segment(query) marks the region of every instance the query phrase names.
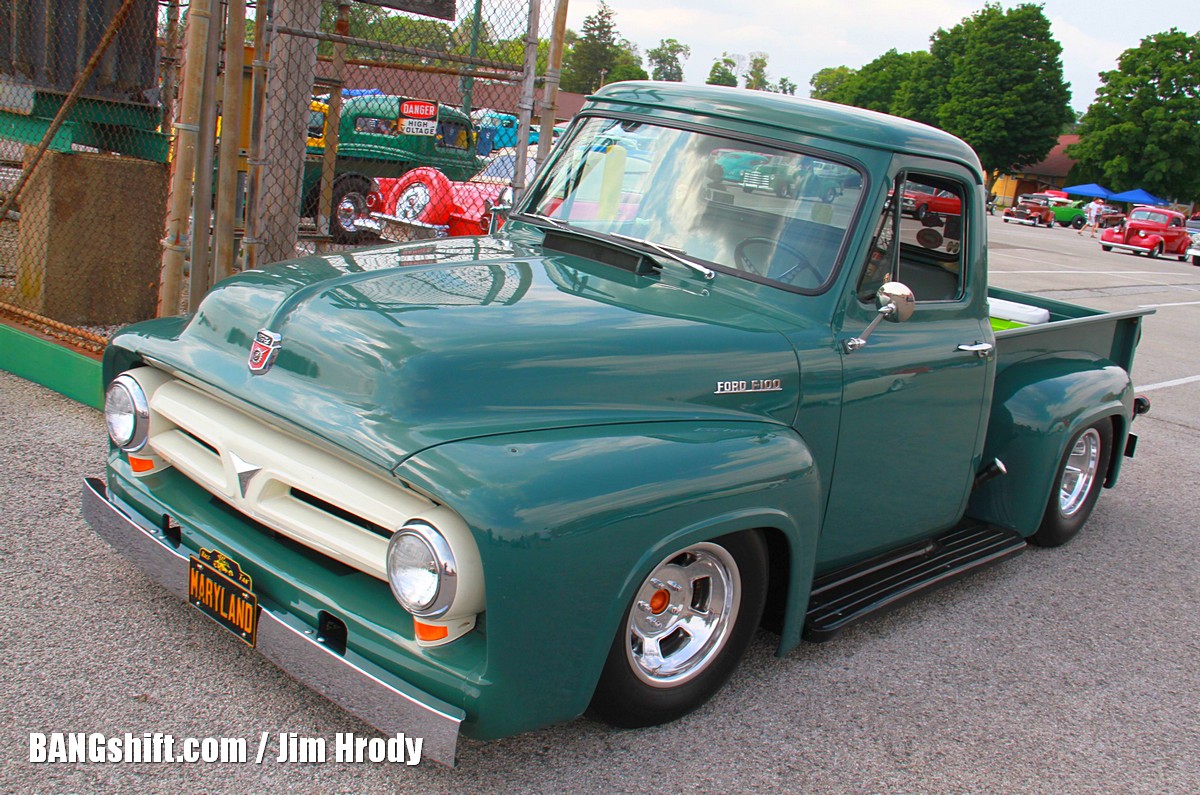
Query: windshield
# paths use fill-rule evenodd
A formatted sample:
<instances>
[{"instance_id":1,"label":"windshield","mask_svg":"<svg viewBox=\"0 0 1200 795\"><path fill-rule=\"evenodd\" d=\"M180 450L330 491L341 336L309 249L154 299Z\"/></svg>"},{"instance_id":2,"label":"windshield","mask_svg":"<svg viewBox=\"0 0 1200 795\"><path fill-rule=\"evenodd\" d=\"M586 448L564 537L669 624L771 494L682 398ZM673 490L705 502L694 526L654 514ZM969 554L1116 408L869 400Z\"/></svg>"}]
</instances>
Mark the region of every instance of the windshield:
<instances>
[{"instance_id":1,"label":"windshield","mask_svg":"<svg viewBox=\"0 0 1200 795\"><path fill-rule=\"evenodd\" d=\"M563 147L521 208L525 213L547 217L581 230L647 241L736 275L773 282L804 291L820 290L835 272L851 220L862 196L863 178L858 170L829 159L711 135L625 120L587 118Z\"/></svg>"},{"instance_id":2,"label":"windshield","mask_svg":"<svg viewBox=\"0 0 1200 795\"><path fill-rule=\"evenodd\" d=\"M1129 216L1130 220L1137 221L1148 221L1164 225L1168 224L1169 218L1166 214L1152 210L1136 209Z\"/></svg>"}]
</instances>

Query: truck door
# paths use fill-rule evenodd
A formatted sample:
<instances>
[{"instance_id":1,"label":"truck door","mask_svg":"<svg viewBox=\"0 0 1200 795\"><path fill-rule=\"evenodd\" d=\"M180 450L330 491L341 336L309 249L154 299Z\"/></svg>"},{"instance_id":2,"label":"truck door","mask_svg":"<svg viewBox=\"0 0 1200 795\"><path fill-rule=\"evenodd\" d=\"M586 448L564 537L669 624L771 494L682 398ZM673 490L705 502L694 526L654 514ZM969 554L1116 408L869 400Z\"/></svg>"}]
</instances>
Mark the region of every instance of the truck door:
<instances>
[{"instance_id":1,"label":"truck door","mask_svg":"<svg viewBox=\"0 0 1200 795\"><path fill-rule=\"evenodd\" d=\"M834 329L843 360L843 399L839 438L824 528L818 552L818 564L827 567L898 547L952 526L963 514L978 463L994 369L992 354L978 348L995 344L987 315L984 229L967 223L970 218L982 218L979 189L967 172L939 165L938 170L902 169L895 175L877 218L869 252L847 285L844 313ZM885 281L900 281L914 292L917 309L904 323L880 322L861 349L849 351L843 341L860 335L876 314L875 293ZM951 194L920 218L903 210L904 181Z\"/></svg>"}]
</instances>

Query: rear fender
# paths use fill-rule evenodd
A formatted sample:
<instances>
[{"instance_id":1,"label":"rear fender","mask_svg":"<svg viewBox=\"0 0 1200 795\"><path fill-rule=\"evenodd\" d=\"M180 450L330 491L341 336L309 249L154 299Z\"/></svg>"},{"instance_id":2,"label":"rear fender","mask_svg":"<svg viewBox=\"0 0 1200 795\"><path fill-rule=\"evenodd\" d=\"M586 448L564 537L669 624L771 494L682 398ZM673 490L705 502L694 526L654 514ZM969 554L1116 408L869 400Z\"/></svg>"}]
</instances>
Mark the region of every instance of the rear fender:
<instances>
[{"instance_id":1,"label":"rear fender","mask_svg":"<svg viewBox=\"0 0 1200 795\"><path fill-rule=\"evenodd\" d=\"M1014 530L1027 537L1037 530L1056 482L1058 464L1069 441L1080 430L1104 418L1115 419L1113 445L1105 486L1112 486L1116 480L1132 414L1134 391L1127 371L1110 361L1081 351L1024 361L1010 366L997 376L983 460L1001 459L1008 474L988 481L974 491L966 512L971 517Z\"/></svg>"},{"instance_id":2,"label":"rear fender","mask_svg":"<svg viewBox=\"0 0 1200 795\"><path fill-rule=\"evenodd\" d=\"M624 611L644 578L664 557L688 544L747 530L765 530L774 550L787 550L788 609L781 648L798 644L812 576L820 497L819 477L809 447L788 427L763 423L678 423L674 422L549 430L460 441L425 450L396 468L396 476L458 512L475 534L485 572L486 610L481 625L487 639L486 687L472 733L484 739L574 717L586 708Z\"/></svg>"}]
</instances>

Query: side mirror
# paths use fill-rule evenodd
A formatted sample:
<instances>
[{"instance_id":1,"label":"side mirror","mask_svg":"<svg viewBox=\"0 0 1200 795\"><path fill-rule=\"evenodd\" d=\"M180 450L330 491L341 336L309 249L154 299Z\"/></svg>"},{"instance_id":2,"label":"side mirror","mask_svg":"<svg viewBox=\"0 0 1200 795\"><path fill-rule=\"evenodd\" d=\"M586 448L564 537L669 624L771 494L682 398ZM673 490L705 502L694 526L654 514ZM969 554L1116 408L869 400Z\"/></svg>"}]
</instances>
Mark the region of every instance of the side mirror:
<instances>
[{"instance_id":1,"label":"side mirror","mask_svg":"<svg viewBox=\"0 0 1200 795\"><path fill-rule=\"evenodd\" d=\"M493 234L500 228L507 219L514 205L514 194L511 187L506 187L494 200L487 203L487 212L489 216L487 234Z\"/></svg>"},{"instance_id":2,"label":"side mirror","mask_svg":"<svg viewBox=\"0 0 1200 795\"><path fill-rule=\"evenodd\" d=\"M844 340L842 344L844 352L848 354L863 348L867 343L868 338L882 320L886 319L890 322L898 323L908 321L915 309L915 297L910 288L900 282L887 282L879 288L876 294L876 301L878 309L876 316L860 336Z\"/></svg>"}]
</instances>

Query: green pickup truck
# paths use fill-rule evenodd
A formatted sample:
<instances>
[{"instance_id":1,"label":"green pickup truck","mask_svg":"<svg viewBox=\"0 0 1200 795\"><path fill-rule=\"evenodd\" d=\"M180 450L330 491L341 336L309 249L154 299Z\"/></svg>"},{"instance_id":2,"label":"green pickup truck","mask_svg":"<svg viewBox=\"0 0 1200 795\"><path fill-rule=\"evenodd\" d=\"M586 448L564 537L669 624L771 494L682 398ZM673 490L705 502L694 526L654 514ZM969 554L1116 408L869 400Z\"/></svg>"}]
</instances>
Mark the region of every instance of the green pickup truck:
<instances>
[{"instance_id":1,"label":"green pickup truck","mask_svg":"<svg viewBox=\"0 0 1200 795\"><path fill-rule=\"evenodd\" d=\"M414 101L404 97L381 95L347 97L342 104L339 122L329 233L335 242L349 244L366 242L371 237L354 224L356 220L368 216L367 196L373 191L373 179L381 177L398 177L417 166L435 167L454 181L467 181L483 167L485 161L477 155L475 130L469 117L456 108L438 104L436 118L405 131L402 107ZM302 192L302 217L315 218L318 208L322 163L327 129L328 105L314 100L311 104ZM432 113L433 103L415 102L420 105L428 105Z\"/></svg>"},{"instance_id":2,"label":"green pickup truck","mask_svg":"<svg viewBox=\"0 0 1200 795\"><path fill-rule=\"evenodd\" d=\"M214 620L212 642L232 653L230 633L380 731L422 738L426 755L453 765L460 735L493 739L589 714L618 727L658 725L695 709L726 683L760 625L774 631L779 655L1034 545L1059 546L1077 533L1136 446L1130 423L1149 407L1129 379L1143 312L1110 313L987 287L986 199L979 161L967 145L943 132L890 116L764 92L639 81L606 86L591 97L498 234L363 249L278 263L219 283L192 316L152 320L120 331L105 351L106 417L112 443L106 477L85 480L83 510L97 533L161 584ZM807 157L822 171L854 173L834 198L741 191L712 169L714 153L732 150ZM953 194L958 206L919 219L900 211L906 180Z\"/></svg>"}]
</instances>

